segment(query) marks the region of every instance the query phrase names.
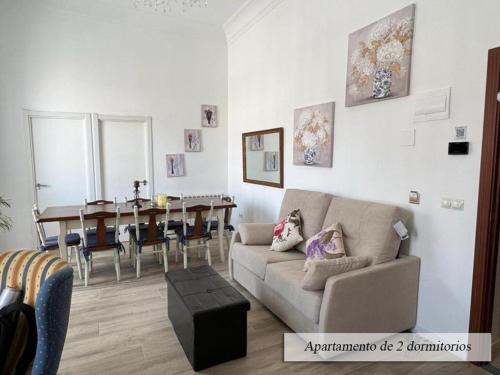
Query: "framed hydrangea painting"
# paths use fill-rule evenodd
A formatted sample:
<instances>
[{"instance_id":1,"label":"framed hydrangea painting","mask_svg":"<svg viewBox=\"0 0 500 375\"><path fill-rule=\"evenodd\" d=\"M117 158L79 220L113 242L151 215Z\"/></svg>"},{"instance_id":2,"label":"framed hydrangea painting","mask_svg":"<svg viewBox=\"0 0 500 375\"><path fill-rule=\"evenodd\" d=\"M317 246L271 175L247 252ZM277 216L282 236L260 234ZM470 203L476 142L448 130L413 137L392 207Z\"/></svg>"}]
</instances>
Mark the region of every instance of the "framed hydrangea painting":
<instances>
[{"instance_id":1,"label":"framed hydrangea painting","mask_svg":"<svg viewBox=\"0 0 500 375\"><path fill-rule=\"evenodd\" d=\"M333 139L334 102L327 103L296 109L294 115L293 164L299 165L323 167L332 168Z\"/></svg>"},{"instance_id":2,"label":"framed hydrangea painting","mask_svg":"<svg viewBox=\"0 0 500 375\"><path fill-rule=\"evenodd\" d=\"M406 7L387 16L376 22L350 34L348 44L348 60L346 90L346 107L370 103L386 99L390 99L409 95L410 72L414 23L415 3Z\"/></svg>"}]
</instances>

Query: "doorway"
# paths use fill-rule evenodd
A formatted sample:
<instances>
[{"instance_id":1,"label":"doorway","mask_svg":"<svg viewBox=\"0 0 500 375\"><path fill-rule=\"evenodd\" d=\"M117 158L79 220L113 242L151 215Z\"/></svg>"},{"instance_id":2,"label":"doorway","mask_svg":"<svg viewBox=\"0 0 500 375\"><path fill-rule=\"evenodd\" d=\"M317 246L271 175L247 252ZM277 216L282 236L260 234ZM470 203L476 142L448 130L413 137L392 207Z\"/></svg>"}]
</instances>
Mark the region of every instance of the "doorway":
<instances>
[{"instance_id":1,"label":"doorway","mask_svg":"<svg viewBox=\"0 0 500 375\"><path fill-rule=\"evenodd\" d=\"M474 333L492 333L495 289L499 242L500 220L500 90L500 48L490 49L488 55L488 63L482 148L476 232L473 279L471 301L469 332Z\"/></svg>"}]
</instances>

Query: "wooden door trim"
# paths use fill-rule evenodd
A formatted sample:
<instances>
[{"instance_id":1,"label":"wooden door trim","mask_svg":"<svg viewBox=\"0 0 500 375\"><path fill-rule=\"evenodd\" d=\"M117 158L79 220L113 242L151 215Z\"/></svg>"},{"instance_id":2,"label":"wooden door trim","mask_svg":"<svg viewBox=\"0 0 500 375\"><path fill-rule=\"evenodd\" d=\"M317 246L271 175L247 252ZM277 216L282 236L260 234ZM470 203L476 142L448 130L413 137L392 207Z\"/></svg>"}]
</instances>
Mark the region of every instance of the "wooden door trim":
<instances>
[{"instance_id":1,"label":"wooden door trim","mask_svg":"<svg viewBox=\"0 0 500 375\"><path fill-rule=\"evenodd\" d=\"M496 96L500 91L500 48L490 49L488 55L488 61L484 119L479 191L474 260L469 327L469 333L491 333L497 258L498 254L498 238L500 227L500 176L499 172L500 164L500 107Z\"/></svg>"}]
</instances>

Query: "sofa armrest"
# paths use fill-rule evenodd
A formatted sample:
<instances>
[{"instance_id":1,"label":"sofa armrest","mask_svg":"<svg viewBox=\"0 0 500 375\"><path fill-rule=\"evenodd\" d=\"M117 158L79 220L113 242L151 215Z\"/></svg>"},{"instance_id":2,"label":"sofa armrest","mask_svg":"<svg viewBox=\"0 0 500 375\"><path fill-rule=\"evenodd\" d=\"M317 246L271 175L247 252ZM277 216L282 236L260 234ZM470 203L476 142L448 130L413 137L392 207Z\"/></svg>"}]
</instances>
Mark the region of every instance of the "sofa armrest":
<instances>
[{"instance_id":1,"label":"sofa armrest","mask_svg":"<svg viewBox=\"0 0 500 375\"><path fill-rule=\"evenodd\" d=\"M275 224L271 223L243 223L239 225L239 231L241 242L245 245L271 245L273 240Z\"/></svg>"},{"instance_id":2,"label":"sofa armrest","mask_svg":"<svg viewBox=\"0 0 500 375\"><path fill-rule=\"evenodd\" d=\"M420 262L420 258L412 256L405 256L389 262L379 264L333 276L328 279L325 288L320 313L319 332L401 332L413 328L416 323Z\"/></svg>"},{"instance_id":3,"label":"sofa armrest","mask_svg":"<svg viewBox=\"0 0 500 375\"><path fill-rule=\"evenodd\" d=\"M232 250L235 243L241 243L241 236L238 230L235 230L232 235L228 253L228 268L230 280L233 280L233 267Z\"/></svg>"}]
</instances>

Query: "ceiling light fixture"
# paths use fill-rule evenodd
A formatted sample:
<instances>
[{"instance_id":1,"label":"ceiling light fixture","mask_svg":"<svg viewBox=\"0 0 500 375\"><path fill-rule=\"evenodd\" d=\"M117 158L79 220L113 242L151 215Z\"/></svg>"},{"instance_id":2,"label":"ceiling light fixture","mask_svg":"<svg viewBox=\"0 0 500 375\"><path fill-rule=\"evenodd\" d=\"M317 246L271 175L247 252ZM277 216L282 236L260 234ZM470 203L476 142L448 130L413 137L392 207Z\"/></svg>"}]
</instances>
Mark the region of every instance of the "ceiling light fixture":
<instances>
[{"instance_id":1,"label":"ceiling light fixture","mask_svg":"<svg viewBox=\"0 0 500 375\"><path fill-rule=\"evenodd\" d=\"M182 12L196 7L200 8L204 8L208 6L208 0L133 0L133 4L136 9L143 8L149 8L154 10L158 12L167 13L172 11L173 7L177 5L181 7Z\"/></svg>"}]
</instances>

